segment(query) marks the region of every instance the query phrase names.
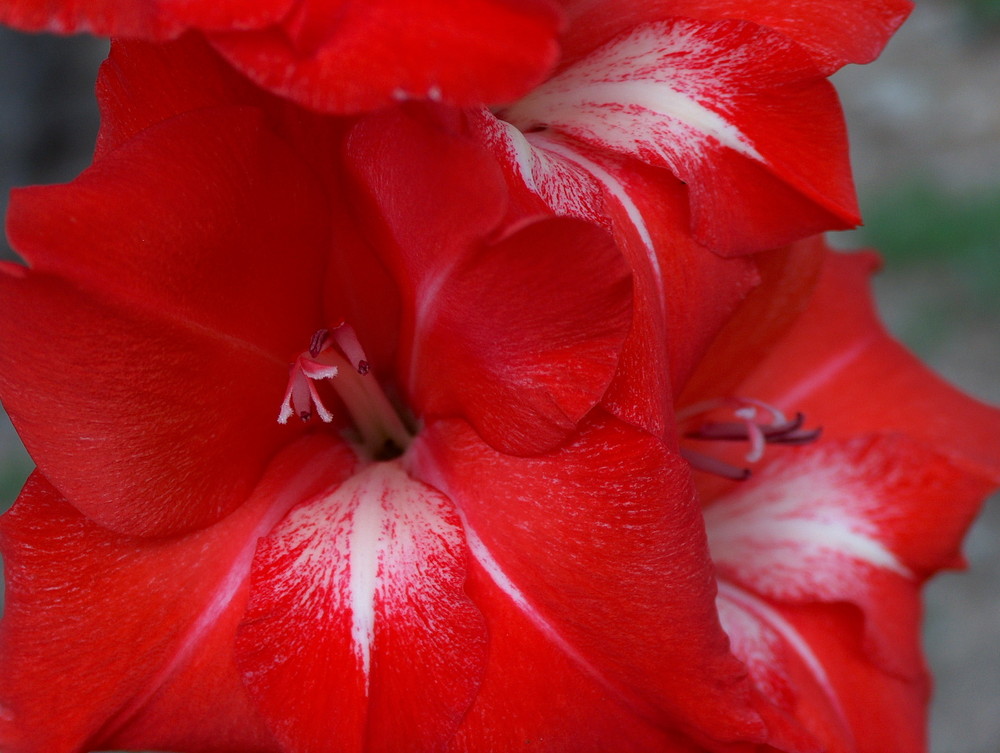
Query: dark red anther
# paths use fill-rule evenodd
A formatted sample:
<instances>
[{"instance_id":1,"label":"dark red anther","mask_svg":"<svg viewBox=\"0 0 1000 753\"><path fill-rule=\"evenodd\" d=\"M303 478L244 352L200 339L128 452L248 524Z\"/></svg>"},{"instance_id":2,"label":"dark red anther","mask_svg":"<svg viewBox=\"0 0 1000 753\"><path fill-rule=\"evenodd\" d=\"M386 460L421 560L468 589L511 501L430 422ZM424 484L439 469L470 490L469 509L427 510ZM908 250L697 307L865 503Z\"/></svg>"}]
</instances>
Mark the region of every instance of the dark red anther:
<instances>
[{"instance_id":1,"label":"dark red anther","mask_svg":"<svg viewBox=\"0 0 1000 753\"><path fill-rule=\"evenodd\" d=\"M358 362L357 369L358 373L362 375L366 375L370 369L370 364L365 360L361 360Z\"/></svg>"},{"instance_id":2,"label":"dark red anther","mask_svg":"<svg viewBox=\"0 0 1000 753\"><path fill-rule=\"evenodd\" d=\"M319 329L312 336L308 350L311 357L316 358L321 352L329 334L329 329Z\"/></svg>"}]
</instances>

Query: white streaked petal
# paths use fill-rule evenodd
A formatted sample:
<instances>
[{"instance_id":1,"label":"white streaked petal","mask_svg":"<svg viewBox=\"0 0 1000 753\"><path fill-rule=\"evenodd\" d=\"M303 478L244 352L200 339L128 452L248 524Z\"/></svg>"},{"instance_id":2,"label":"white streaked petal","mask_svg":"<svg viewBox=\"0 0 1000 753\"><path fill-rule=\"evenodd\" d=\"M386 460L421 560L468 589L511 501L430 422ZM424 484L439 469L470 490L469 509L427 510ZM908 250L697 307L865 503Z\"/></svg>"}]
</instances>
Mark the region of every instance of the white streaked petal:
<instances>
[{"instance_id":1,"label":"white streaked petal","mask_svg":"<svg viewBox=\"0 0 1000 753\"><path fill-rule=\"evenodd\" d=\"M804 599L835 599L863 587L865 572L873 568L911 579L912 573L883 542L878 524L867 513L872 492L847 468L825 453L801 454L801 463L782 465L767 478L724 497L706 509L705 518L713 558L726 573L775 598Z\"/></svg>"},{"instance_id":2,"label":"white streaked petal","mask_svg":"<svg viewBox=\"0 0 1000 753\"><path fill-rule=\"evenodd\" d=\"M399 749L400 740L416 740L412 749L437 749L453 732L473 696L485 647L482 617L464 592L466 549L458 517L449 499L408 475L396 461L364 465L351 477L295 508L259 545L254 558L250 602L238 635L239 660L244 679L262 709L272 710L273 731L285 742L295 741L296 750L321 750L331 738L343 741L343 749ZM289 686L295 688L300 702L291 709L285 703Z\"/></svg>"},{"instance_id":3,"label":"white streaked petal","mask_svg":"<svg viewBox=\"0 0 1000 753\"><path fill-rule=\"evenodd\" d=\"M523 131L549 127L605 148L641 158L654 154L674 168L702 157L709 147L721 145L759 162L766 161L729 116L731 104L727 97L734 88L730 84L746 63L739 49L723 49L695 33L699 26L678 22L645 24L598 49L553 78L500 114Z\"/></svg>"}]
</instances>

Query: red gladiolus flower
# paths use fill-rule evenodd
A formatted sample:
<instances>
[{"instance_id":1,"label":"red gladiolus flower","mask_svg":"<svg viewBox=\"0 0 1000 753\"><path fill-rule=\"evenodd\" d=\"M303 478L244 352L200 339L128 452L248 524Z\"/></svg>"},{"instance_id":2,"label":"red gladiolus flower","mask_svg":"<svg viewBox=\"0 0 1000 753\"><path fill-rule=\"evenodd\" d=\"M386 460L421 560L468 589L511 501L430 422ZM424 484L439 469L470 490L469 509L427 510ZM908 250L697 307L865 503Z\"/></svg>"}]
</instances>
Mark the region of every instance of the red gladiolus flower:
<instances>
[{"instance_id":1,"label":"red gladiolus flower","mask_svg":"<svg viewBox=\"0 0 1000 753\"><path fill-rule=\"evenodd\" d=\"M488 153L426 112L392 113L355 123L294 121L300 141L271 130L279 110L200 102L176 114L125 98L119 57L105 69L105 111L123 116L105 125L95 166L70 185L21 191L13 200L9 233L31 268L7 265L0 280L0 368L4 401L40 467L4 526L10 602L0 635L0 739L9 751L136 747L185 750L476 749L509 735L588 739L596 745L662 746L682 733L710 742L764 734L716 616L711 568L691 482L681 457L596 407L614 375L629 328L632 298L627 267L607 233L578 219L508 215L503 175ZM546 684L514 724L503 723L511 682L543 667ZM442 491L456 457L495 468L478 495L462 484L451 498ZM337 159L306 164L297 153L314 126ZM165 86L156 102L177 105L182 93Z\"/></svg>"},{"instance_id":2,"label":"red gladiolus flower","mask_svg":"<svg viewBox=\"0 0 1000 753\"><path fill-rule=\"evenodd\" d=\"M0 392L39 468L0 527L8 574L8 608L0 627L0 748L11 753L68 753L106 747L249 752L560 750L587 751L920 751L927 684L916 637L920 585L933 571L959 563L959 541L982 496L1000 480L1000 413L957 394L921 367L880 330L864 290L872 257L836 257L818 242L730 260L707 253L685 233L684 188L658 166L634 161L590 193L543 196L480 144L481 117L418 104L352 120L315 115L256 91L221 67L196 38L170 45L118 45L99 82L105 116L94 166L70 185L20 191L13 200L8 234L30 266L0 266ZM655 23L640 34L736 29L689 2L693 21ZM795 35L824 66L835 54L765 2L773 27ZM605 71L639 27L596 51ZM559 72L536 96L562 96Z\"/></svg>"},{"instance_id":3,"label":"red gladiolus flower","mask_svg":"<svg viewBox=\"0 0 1000 753\"><path fill-rule=\"evenodd\" d=\"M762 282L710 346L661 345L634 332L629 268L608 234L581 220L527 214L507 201L505 173L444 111L416 109L347 122L308 116L203 72L200 89L169 66L152 65L162 49L121 47L102 75L105 121L95 165L71 185L21 191L13 201L9 234L31 267L5 266L0 281L0 389L40 468L1 527L10 601L0 631L0 742L9 751L76 751L105 747L227 751L506 750L526 743L548 750L728 750L750 743L789 751L917 749L925 685L915 644L916 587L934 570L949 563L977 499L998 475L996 414L942 387L890 343L858 301L859 263L831 261L812 296L821 248L711 264L753 266ZM742 487L692 469L684 455L737 464L713 437L735 403L754 456L769 439L758 472ZM677 402L679 434L646 433L605 410L635 411L645 388L650 402ZM630 365L627 347L650 364L685 355L669 378L612 393ZM724 316L691 312L692 338L708 342ZM155 95L128 97L137 68L165 82ZM750 406L807 412L807 426L742 411ZM816 422L825 426L823 443L793 446ZM859 687L879 688L862 708Z\"/></svg>"},{"instance_id":4,"label":"red gladiolus flower","mask_svg":"<svg viewBox=\"0 0 1000 753\"><path fill-rule=\"evenodd\" d=\"M679 401L682 406L703 405L719 394L752 396L758 406L805 414L807 424L822 425L822 439L799 446L791 432L773 434L760 464L747 464L748 444L713 440L731 408L723 404L686 422L684 447L728 464L754 468L750 480L737 484L703 472L699 484L712 556L718 570L720 618L758 689L778 713L794 723L782 728L787 749L878 752L924 750L929 682L919 646L920 586L937 570L962 564L958 546L981 501L1000 481L1000 412L961 395L921 365L881 329L867 290L867 277L877 264L872 254L836 255L819 247L799 249L793 265L777 256L761 265L764 279L713 345ZM814 277L802 262L811 255L823 262L815 288L805 297ZM756 415L765 434L773 429L774 417L758 407Z\"/></svg>"}]
</instances>

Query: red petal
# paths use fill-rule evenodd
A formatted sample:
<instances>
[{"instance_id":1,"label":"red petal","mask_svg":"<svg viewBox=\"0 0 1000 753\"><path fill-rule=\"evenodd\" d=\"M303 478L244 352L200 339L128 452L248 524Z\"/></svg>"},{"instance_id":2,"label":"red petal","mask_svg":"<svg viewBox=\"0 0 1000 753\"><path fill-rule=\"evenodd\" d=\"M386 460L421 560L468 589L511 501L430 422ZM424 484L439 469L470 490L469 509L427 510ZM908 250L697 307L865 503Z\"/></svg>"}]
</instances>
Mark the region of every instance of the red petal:
<instances>
[{"instance_id":1,"label":"red petal","mask_svg":"<svg viewBox=\"0 0 1000 753\"><path fill-rule=\"evenodd\" d=\"M6 613L0 626L0 705L5 710L9 753L64 753L113 747L227 751L277 751L241 685L232 654L233 631L246 603L246 580L257 539L303 497L313 493L354 463L350 451L319 440L294 448L276 464L246 505L217 525L186 537L155 541L120 536L95 525L73 510L39 474L32 477L14 508L3 518L2 539L8 582Z\"/></svg>"},{"instance_id":2,"label":"red petal","mask_svg":"<svg viewBox=\"0 0 1000 753\"><path fill-rule=\"evenodd\" d=\"M677 402L681 407L738 393L737 389L767 355L775 342L788 332L807 307L827 254L827 246L821 235L783 248L757 254L752 257L761 283L751 291L710 343L710 348L703 354Z\"/></svg>"},{"instance_id":3,"label":"red petal","mask_svg":"<svg viewBox=\"0 0 1000 753\"><path fill-rule=\"evenodd\" d=\"M423 305L423 298L434 286L440 274L495 230L505 215L507 202L504 179L499 167L478 144L436 119L438 112L428 109L396 110L362 119L350 134L347 146L346 164L356 177L357 184L350 189L363 197L357 212L403 288L404 295L417 309Z\"/></svg>"},{"instance_id":4,"label":"red petal","mask_svg":"<svg viewBox=\"0 0 1000 753\"><path fill-rule=\"evenodd\" d=\"M729 653L715 614L713 572L704 540L700 511L684 462L665 452L657 441L642 432L606 417L594 420L573 443L548 455L522 459L497 453L481 442L470 428L459 422L437 422L411 451L416 453L415 467L456 502L463 516L471 554L499 588L576 668L638 714L719 740L760 738L761 723L747 708L742 673Z\"/></svg>"},{"instance_id":5,"label":"red petal","mask_svg":"<svg viewBox=\"0 0 1000 753\"><path fill-rule=\"evenodd\" d=\"M709 251L681 229L687 226L688 214L682 184L662 171L628 160L610 170L633 202L646 228L655 257L655 272L666 323L664 338L670 372L671 398L675 397L702 359L704 352L744 298L760 281L758 257L725 259ZM625 252L635 268L643 257L651 260L649 249L629 249ZM625 217L615 217L618 226L626 225ZM631 234L631 245L635 245L636 235Z\"/></svg>"},{"instance_id":6,"label":"red petal","mask_svg":"<svg viewBox=\"0 0 1000 753\"><path fill-rule=\"evenodd\" d=\"M46 31L62 33L84 32L122 37L134 37L159 40L175 37L188 27L211 28L244 28L260 26L278 21L293 4L294 0L165 0L137 3L130 0L77 0L71 3L60 0L13 0L0 6L0 23L31 31Z\"/></svg>"},{"instance_id":7,"label":"red petal","mask_svg":"<svg viewBox=\"0 0 1000 753\"><path fill-rule=\"evenodd\" d=\"M715 21L727 19L748 21L779 31L807 49L827 74L847 63L867 63L876 58L890 37L906 18L914 6L911 0L758 0L652 0L639 4L626 0L602 0L598 2L573 2L570 8L571 23L569 32L563 40L563 59L574 60L625 30L641 23L678 16L683 16L706 21Z\"/></svg>"},{"instance_id":8,"label":"red petal","mask_svg":"<svg viewBox=\"0 0 1000 753\"><path fill-rule=\"evenodd\" d=\"M897 437L861 438L848 442L827 440L791 451L754 476L752 480L710 504L704 513L712 555L722 577L775 601L789 603L850 602L861 608L865 616L866 645L873 660L893 674L910 677L923 671L917 637L919 626L918 585L936 570L958 563L960 541L991 485L983 480L968 476L939 455L914 442Z\"/></svg>"},{"instance_id":9,"label":"red petal","mask_svg":"<svg viewBox=\"0 0 1000 753\"><path fill-rule=\"evenodd\" d=\"M142 130L179 114L220 106L248 106L260 109L269 127L284 138L335 195L340 178L344 134L353 121L313 113L261 89L245 79L214 51L199 34L189 33L177 40L161 43L117 39L112 42L109 58L101 68L97 87L102 119L96 151L97 159L120 146Z\"/></svg>"},{"instance_id":10,"label":"red petal","mask_svg":"<svg viewBox=\"0 0 1000 753\"><path fill-rule=\"evenodd\" d=\"M540 81L555 61L558 12L550 0L441 0L418 2L411 0L374 0L328 3L306 0L280 26L262 30L210 34L210 39L219 51L255 82L314 110L351 114L411 99L424 99L462 106L511 101Z\"/></svg>"},{"instance_id":11,"label":"red petal","mask_svg":"<svg viewBox=\"0 0 1000 753\"><path fill-rule=\"evenodd\" d=\"M296 351L299 337L316 323L328 237L323 187L291 150L263 126L259 114L248 109L223 108L183 115L144 132L91 167L69 185L22 189L12 196L8 232L12 245L26 258L33 270L62 277L100 298L123 301L192 322L249 343L285 359ZM281 249L292 258L281 259Z\"/></svg>"},{"instance_id":12,"label":"red petal","mask_svg":"<svg viewBox=\"0 0 1000 753\"><path fill-rule=\"evenodd\" d=\"M426 414L454 414L460 410L491 445L505 452L546 451L560 442L602 397L618 365L618 356L631 320L631 288L625 266L609 235L593 225L568 218L537 221L491 245L481 244L452 269L423 308L424 319L417 321L413 361L417 399Z\"/></svg>"},{"instance_id":13,"label":"red petal","mask_svg":"<svg viewBox=\"0 0 1000 753\"><path fill-rule=\"evenodd\" d=\"M237 636L237 660L248 687L284 750L293 753L370 750L421 751L436 749L454 734L478 687L485 651L485 634L481 617L464 592L466 552L458 518L450 502L439 493L410 478L396 462L375 464L297 508L262 542L254 559L250 604Z\"/></svg>"},{"instance_id":14,"label":"red petal","mask_svg":"<svg viewBox=\"0 0 1000 753\"><path fill-rule=\"evenodd\" d=\"M511 751L534 747L544 750L583 753L610 751L617 753L704 753L704 748L681 740L675 731L640 716L608 688L583 670L501 590L480 565L472 560L467 591L487 618L490 630L489 660L479 694L450 745L445 749L451 753L471 753L484 750Z\"/></svg>"},{"instance_id":15,"label":"red petal","mask_svg":"<svg viewBox=\"0 0 1000 753\"><path fill-rule=\"evenodd\" d=\"M101 114L101 122L95 158L99 158L119 147L144 129L182 113L226 105L262 105L268 98L225 63L198 35L189 34L176 41L157 43L117 39L112 42L108 58L100 68L96 88Z\"/></svg>"},{"instance_id":16,"label":"red petal","mask_svg":"<svg viewBox=\"0 0 1000 753\"><path fill-rule=\"evenodd\" d=\"M697 241L727 253L742 253L774 247L823 229L853 227L859 220L848 161L843 119L834 91L800 47L776 32L742 22L726 21L707 23L684 19L640 25L584 56L499 114L519 128L537 148L556 141L574 149L567 137L602 150L623 154L666 168L688 184L694 230Z\"/></svg>"},{"instance_id":17,"label":"red petal","mask_svg":"<svg viewBox=\"0 0 1000 753\"><path fill-rule=\"evenodd\" d=\"M967 469L1000 481L1000 411L966 396L935 375L886 333L878 320L868 287L868 277L878 264L871 254L829 254L810 307L738 390L740 394L762 399L790 411L802 411L824 427L824 437L850 437L873 430L899 432L929 445ZM744 327L754 327L753 322L745 321Z\"/></svg>"},{"instance_id":18,"label":"red petal","mask_svg":"<svg viewBox=\"0 0 1000 753\"><path fill-rule=\"evenodd\" d=\"M181 116L145 131L69 185L25 190L14 195L9 224L10 241L33 263L29 272L9 265L0 280L4 292L0 334L4 401L34 458L62 494L103 525L134 534L166 533L208 524L235 507L253 487L266 460L290 435L275 424L289 357L302 347L300 340L322 323L319 299L326 232L321 191L284 146L262 129L252 112L222 109ZM275 249L294 248L295 263L282 263Z\"/></svg>"},{"instance_id":19,"label":"red petal","mask_svg":"<svg viewBox=\"0 0 1000 753\"><path fill-rule=\"evenodd\" d=\"M867 661L856 637L859 632L857 613L847 605L816 605L805 607L774 606L730 586L721 589L720 612L733 640L733 650L745 660L751 674L779 721L784 714L785 723L772 726L779 738L770 742L783 750L837 753L884 753L890 751L921 753L926 749L926 708L930 686L926 676L900 678L886 673Z\"/></svg>"}]
</instances>

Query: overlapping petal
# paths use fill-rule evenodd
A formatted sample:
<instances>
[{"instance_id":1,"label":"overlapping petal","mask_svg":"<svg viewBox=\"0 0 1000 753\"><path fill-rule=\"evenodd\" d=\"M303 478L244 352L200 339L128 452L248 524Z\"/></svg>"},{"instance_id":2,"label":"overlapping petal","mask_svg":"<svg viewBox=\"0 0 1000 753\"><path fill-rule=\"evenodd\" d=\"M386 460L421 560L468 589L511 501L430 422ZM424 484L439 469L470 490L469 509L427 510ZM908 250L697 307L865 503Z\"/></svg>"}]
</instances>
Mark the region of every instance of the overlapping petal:
<instances>
[{"instance_id":1,"label":"overlapping petal","mask_svg":"<svg viewBox=\"0 0 1000 753\"><path fill-rule=\"evenodd\" d=\"M497 453L460 422L438 422L420 443L417 457L426 477L453 499L464 521L471 556L513 604L585 676L639 715L715 741L763 739L763 725L748 705L742 672L729 652L715 614L713 575L696 497L683 461L665 450L657 440L608 416L592 418L574 441L554 453L521 459Z\"/></svg>"},{"instance_id":2,"label":"overlapping petal","mask_svg":"<svg viewBox=\"0 0 1000 753\"><path fill-rule=\"evenodd\" d=\"M514 205L525 211L550 207L559 214L582 218L609 229L633 274L633 326L622 350L619 368L603 403L616 415L659 436L672 436L674 429L671 408L674 393L683 385L708 345L740 301L758 281L755 262L745 258L722 259L695 241L688 232L689 216L683 184L664 171L639 163L590 153L581 167L547 150L537 150L513 127L489 115L473 119L475 131L494 149L504 167ZM689 305L691 295L697 295L699 306Z\"/></svg>"},{"instance_id":3,"label":"overlapping petal","mask_svg":"<svg viewBox=\"0 0 1000 753\"><path fill-rule=\"evenodd\" d=\"M542 214L501 222L509 209L500 168L490 155L467 137L435 127L417 117L387 116L365 120L350 134L348 161L371 202L361 210L373 219L370 226L398 280L405 280L407 301L403 335L405 372L399 378L424 416L464 415L495 448L518 453L545 451L564 439L604 394L613 376L631 320L631 287L626 265L609 234L591 223ZM435 197L429 207L425 195L389 190L390 186L423 184Z\"/></svg>"},{"instance_id":4,"label":"overlapping petal","mask_svg":"<svg viewBox=\"0 0 1000 753\"><path fill-rule=\"evenodd\" d=\"M629 28L597 48L567 62L553 77L498 115L521 131L533 149L551 152L589 172L590 151L619 154L668 169L688 185L692 229L699 242L730 255L771 248L821 230L851 227L859 221L848 162L844 127L835 92L807 54L783 34L740 20L707 22L678 18L653 19ZM520 147L522 171L531 171L530 154Z\"/></svg>"},{"instance_id":5,"label":"overlapping petal","mask_svg":"<svg viewBox=\"0 0 1000 753\"><path fill-rule=\"evenodd\" d=\"M472 599L489 618L491 629L489 659L477 698L446 751L468 753L482 749L504 751L533 746L568 753L600 753L613 750L617 753L642 753L667 750L673 753L704 753L704 748L683 737L654 718L640 718L620 695L589 672L522 608L482 565L472 559L466 587Z\"/></svg>"}]
</instances>

